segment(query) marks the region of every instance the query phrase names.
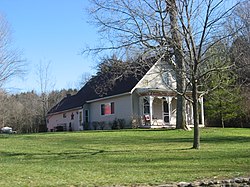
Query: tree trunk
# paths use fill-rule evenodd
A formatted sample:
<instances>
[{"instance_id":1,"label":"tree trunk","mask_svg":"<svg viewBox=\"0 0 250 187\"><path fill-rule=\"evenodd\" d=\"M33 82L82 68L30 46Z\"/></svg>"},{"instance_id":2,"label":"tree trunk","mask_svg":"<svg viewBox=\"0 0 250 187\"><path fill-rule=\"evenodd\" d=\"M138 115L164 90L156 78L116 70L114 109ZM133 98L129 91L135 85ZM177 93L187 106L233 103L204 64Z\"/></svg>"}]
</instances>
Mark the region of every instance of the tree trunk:
<instances>
[{"instance_id":1,"label":"tree trunk","mask_svg":"<svg viewBox=\"0 0 250 187\"><path fill-rule=\"evenodd\" d=\"M193 106L193 110L194 114L193 112L194 122L194 133L193 148L196 149L200 149L200 139L199 124L198 103L198 98L197 83L195 79L193 77L192 85L193 83L192 92Z\"/></svg>"},{"instance_id":2,"label":"tree trunk","mask_svg":"<svg viewBox=\"0 0 250 187\"><path fill-rule=\"evenodd\" d=\"M219 108L220 106L219 110L220 108L220 117L221 123L221 127L224 128L224 120L222 110L222 103L220 100Z\"/></svg>"},{"instance_id":3,"label":"tree trunk","mask_svg":"<svg viewBox=\"0 0 250 187\"><path fill-rule=\"evenodd\" d=\"M222 116L221 121L222 128L224 128L224 118Z\"/></svg>"},{"instance_id":4,"label":"tree trunk","mask_svg":"<svg viewBox=\"0 0 250 187\"><path fill-rule=\"evenodd\" d=\"M184 97L183 96L178 94L177 97L177 111L176 128L179 129L187 129L186 124L186 102ZM178 75L177 82L177 91L179 92L183 92L184 83L183 81L183 77L180 75ZM180 72L177 73L181 74ZM179 76L181 77L178 77Z\"/></svg>"},{"instance_id":5,"label":"tree trunk","mask_svg":"<svg viewBox=\"0 0 250 187\"><path fill-rule=\"evenodd\" d=\"M178 31L177 12L176 0L169 0L171 1L166 1L169 7L169 11L171 28L171 33L173 41L173 45L175 57L176 69L176 73L177 91L178 93L182 93L184 92L185 84L185 76L184 74L185 70L185 66L182 53L182 41L180 35ZM177 117L176 124L176 128L179 129L187 129L186 124L186 120L185 99L182 95L178 94L177 97L177 110L176 119Z\"/></svg>"}]
</instances>

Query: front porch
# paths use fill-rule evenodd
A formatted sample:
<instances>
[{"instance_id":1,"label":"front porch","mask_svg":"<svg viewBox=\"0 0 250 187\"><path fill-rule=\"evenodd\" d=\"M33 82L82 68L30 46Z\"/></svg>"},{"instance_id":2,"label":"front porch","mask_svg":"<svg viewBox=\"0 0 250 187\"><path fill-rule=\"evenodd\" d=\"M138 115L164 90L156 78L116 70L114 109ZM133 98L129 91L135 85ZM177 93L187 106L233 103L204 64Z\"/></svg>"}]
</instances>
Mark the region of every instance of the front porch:
<instances>
[{"instance_id":1,"label":"front porch","mask_svg":"<svg viewBox=\"0 0 250 187\"><path fill-rule=\"evenodd\" d=\"M156 89L141 89L136 91L139 95L139 115L141 120L140 123L140 128L169 128L171 129L176 127L176 112L177 100L175 92ZM192 103L191 103L187 101L186 104L186 120L187 124L189 127L193 127L193 112ZM204 125L204 116L203 103L203 99L200 99L199 104L200 102L200 111L199 120L201 125Z\"/></svg>"}]
</instances>

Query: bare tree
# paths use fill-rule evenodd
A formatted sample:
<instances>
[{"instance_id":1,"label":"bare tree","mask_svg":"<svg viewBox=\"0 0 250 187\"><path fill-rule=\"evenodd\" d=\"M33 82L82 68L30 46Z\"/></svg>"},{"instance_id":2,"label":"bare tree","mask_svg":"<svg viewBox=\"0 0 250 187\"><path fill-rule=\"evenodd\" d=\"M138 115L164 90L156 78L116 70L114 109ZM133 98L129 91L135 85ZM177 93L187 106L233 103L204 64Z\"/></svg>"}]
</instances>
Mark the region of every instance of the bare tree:
<instances>
[{"instance_id":1,"label":"bare tree","mask_svg":"<svg viewBox=\"0 0 250 187\"><path fill-rule=\"evenodd\" d=\"M1 102L0 109L0 127L4 127L7 123L6 123L8 115L8 106L7 108L8 102L8 96L6 92L0 89L0 104Z\"/></svg>"},{"instance_id":2,"label":"bare tree","mask_svg":"<svg viewBox=\"0 0 250 187\"><path fill-rule=\"evenodd\" d=\"M9 26L5 18L1 15L0 16L0 88L9 80L15 76L22 75L23 75L24 71L24 65L23 60L20 59L20 55L18 51L11 48L12 46L11 47L10 31Z\"/></svg>"},{"instance_id":3,"label":"bare tree","mask_svg":"<svg viewBox=\"0 0 250 187\"><path fill-rule=\"evenodd\" d=\"M250 2L248 1L244 1L239 4L239 5L233 12L233 13L228 19L228 23L225 28L226 32L235 32L233 39L231 54L231 58L235 63L237 67L237 72L239 76L239 80L244 86L250 85L250 11L249 13L250 6Z\"/></svg>"},{"instance_id":4,"label":"bare tree","mask_svg":"<svg viewBox=\"0 0 250 187\"><path fill-rule=\"evenodd\" d=\"M242 122L248 124L250 119L250 107L249 103L250 99L250 47L250 11L249 13L250 6L250 2L246 0L243 0L239 5L233 12L233 14L229 17L228 22L228 24L226 24L225 32L235 32L231 48L231 60L236 64L236 68L235 72L237 73L238 77L238 84L241 88L241 95L243 96L245 104L241 107L244 109L245 117L244 121Z\"/></svg>"},{"instance_id":5,"label":"bare tree","mask_svg":"<svg viewBox=\"0 0 250 187\"><path fill-rule=\"evenodd\" d=\"M187 128L185 118L186 120L185 107L186 109L185 98L183 97L184 91L185 93L186 81L185 75L184 73L186 69L184 61L183 46L183 41L181 37L181 33L179 32L178 15L178 9L177 5L176 0L170 0L166 2L169 13L170 21L171 29L170 27L171 35L171 42L174 51L176 68L175 67L176 77L177 88L176 90L178 94L177 95L177 115L176 128L185 129Z\"/></svg>"},{"instance_id":6,"label":"bare tree","mask_svg":"<svg viewBox=\"0 0 250 187\"><path fill-rule=\"evenodd\" d=\"M108 1L96 0L92 0L95 6L92 10L91 13L100 29L100 33L106 34L104 38L111 42L108 45L92 49L92 51L97 52L107 49L114 50L118 49L125 52L128 50L140 50L146 55L156 56L170 64L171 64L176 73L177 83L177 94L184 97L193 104L194 132L194 137L193 148L200 149L200 142L198 101L201 97L217 88L219 83L211 88L204 89L204 83L216 72L228 71L233 65L225 63L215 64L210 59L215 56L219 56L221 53L215 52L208 54L209 49L218 43L231 37L236 31L228 33L224 32L223 27L226 23L227 19L238 4L233 1L219 0L156 0L152 1L142 0L135 1L129 0L112 0ZM190 98L185 91L192 91L192 95ZM178 122L177 127L182 126L181 121L177 119ZM179 107L185 106L181 101ZM161 73L164 73L164 67ZM184 110L179 108L180 111Z\"/></svg>"},{"instance_id":7,"label":"bare tree","mask_svg":"<svg viewBox=\"0 0 250 187\"><path fill-rule=\"evenodd\" d=\"M83 87L91 78L91 74L87 72L84 72L80 77L78 83L76 84L80 85L76 87L79 87L79 89Z\"/></svg>"},{"instance_id":8,"label":"bare tree","mask_svg":"<svg viewBox=\"0 0 250 187\"><path fill-rule=\"evenodd\" d=\"M126 57L126 61L130 60L131 56L138 56L136 55L144 56L144 58L153 56L159 58L156 60L163 59L169 59L174 53L175 57L175 63L171 60L166 61L165 63L169 63L175 69L177 80L177 91L178 95L177 114L177 121L176 128L186 128L185 115L185 100L183 99L185 80L183 72L185 66L182 53L182 39L178 31L177 6L175 0L168 1L158 0L139 0L135 1L129 0L122 0L118 1L114 0L109 1L101 0L91 0L93 6L90 12L93 18L93 22L99 27L99 31L106 44L92 49L87 49L83 52L101 52L104 50L108 50L115 51L116 53ZM145 64L145 61L140 61Z\"/></svg>"},{"instance_id":9,"label":"bare tree","mask_svg":"<svg viewBox=\"0 0 250 187\"><path fill-rule=\"evenodd\" d=\"M51 91L52 90L54 85L52 79L50 71L50 66L51 62L47 62L47 63L41 61L39 64L37 71L38 78L38 82L40 86L41 102L44 125L45 127L46 125L46 116L49 109L49 91Z\"/></svg>"},{"instance_id":10,"label":"bare tree","mask_svg":"<svg viewBox=\"0 0 250 187\"><path fill-rule=\"evenodd\" d=\"M44 125L43 114L41 108L41 99L40 101L41 96L37 94L33 91L29 92L21 93L13 95L8 95L8 104L5 106L9 112L7 117L8 125L12 127L14 129L19 133L27 133L38 132L40 129L41 125Z\"/></svg>"},{"instance_id":11,"label":"bare tree","mask_svg":"<svg viewBox=\"0 0 250 187\"><path fill-rule=\"evenodd\" d=\"M234 38L238 38L236 37L242 36L248 40L249 42L250 36L250 14L249 10L250 6L250 2L247 0L242 0L239 5L235 8L231 15L228 17L226 26L225 31L228 32L233 32L235 33Z\"/></svg>"},{"instance_id":12,"label":"bare tree","mask_svg":"<svg viewBox=\"0 0 250 187\"><path fill-rule=\"evenodd\" d=\"M192 91L192 98L185 97L193 104L194 118L194 137L193 148L200 149L200 140L198 112L198 99L217 88L220 84L215 85L206 89L204 87L205 82L216 73L231 70L233 66L233 64L228 65L228 59L221 59L222 63L216 63L210 59L216 56L220 57L220 52L219 50L208 53L209 50L217 44L233 36L233 33L227 33L223 32L223 25L225 25L227 18L232 12L232 10L236 7L237 3L233 5L227 4L228 1L220 0L221 1L211 0L200 1L184 0L179 2L179 16L181 32L184 42L184 58L187 69L185 73L185 77L188 78L188 83L186 88L190 87ZM225 53L221 58L228 57Z\"/></svg>"}]
</instances>

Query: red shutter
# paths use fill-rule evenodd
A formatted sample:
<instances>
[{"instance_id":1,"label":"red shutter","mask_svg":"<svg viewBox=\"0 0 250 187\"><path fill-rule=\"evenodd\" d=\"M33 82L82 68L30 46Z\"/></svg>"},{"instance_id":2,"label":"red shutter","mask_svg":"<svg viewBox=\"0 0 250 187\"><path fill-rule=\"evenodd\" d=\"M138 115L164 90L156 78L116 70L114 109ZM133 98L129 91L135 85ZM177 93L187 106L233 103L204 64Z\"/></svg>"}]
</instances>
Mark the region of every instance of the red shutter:
<instances>
[{"instance_id":1,"label":"red shutter","mask_svg":"<svg viewBox=\"0 0 250 187\"><path fill-rule=\"evenodd\" d=\"M114 102L111 102L111 114L114 114Z\"/></svg>"}]
</instances>

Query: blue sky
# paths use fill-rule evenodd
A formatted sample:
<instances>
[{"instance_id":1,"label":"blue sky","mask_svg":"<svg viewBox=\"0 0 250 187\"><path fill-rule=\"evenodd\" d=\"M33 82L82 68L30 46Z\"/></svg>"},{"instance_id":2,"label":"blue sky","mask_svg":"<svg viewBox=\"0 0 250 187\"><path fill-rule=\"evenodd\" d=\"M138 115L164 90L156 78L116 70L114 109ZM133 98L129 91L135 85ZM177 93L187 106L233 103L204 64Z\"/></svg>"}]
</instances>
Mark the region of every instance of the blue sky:
<instances>
[{"instance_id":1,"label":"blue sky","mask_svg":"<svg viewBox=\"0 0 250 187\"><path fill-rule=\"evenodd\" d=\"M85 10L88 0L73 0L75 1L66 0L0 0L0 13L5 16L11 27L12 33L13 47L17 48L22 51L22 58L26 60L27 65L26 68L28 72L24 80L14 79L5 86L8 89L16 91L27 91L34 90L39 91L39 88L37 72L37 67L40 62L45 63L51 62L50 68L51 82L55 85L53 89L59 89L75 87L82 74L86 72L93 74L97 59L90 57L80 55L83 48L87 45L93 46L98 40L96 29L94 27L87 23L88 15Z\"/></svg>"}]
</instances>

